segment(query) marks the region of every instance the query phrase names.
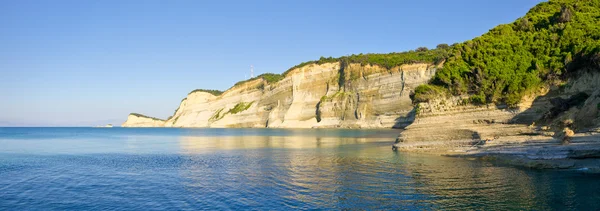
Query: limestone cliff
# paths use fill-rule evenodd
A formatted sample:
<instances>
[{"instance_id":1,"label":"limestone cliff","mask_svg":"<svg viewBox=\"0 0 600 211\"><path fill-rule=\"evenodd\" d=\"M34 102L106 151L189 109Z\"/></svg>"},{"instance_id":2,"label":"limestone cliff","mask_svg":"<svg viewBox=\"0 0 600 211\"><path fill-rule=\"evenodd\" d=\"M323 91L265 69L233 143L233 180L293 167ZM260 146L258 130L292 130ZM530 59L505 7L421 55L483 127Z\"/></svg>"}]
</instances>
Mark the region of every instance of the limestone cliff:
<instances>
[{"instance_id":1,"label":"limestone cliff","mask_svg":"<svg viewBox=\"0 0 600 211\"><path fill-rule=\"evenodd\" d=\"M159 119L139 114L133 113L128 116L127 121L122 124L122 127L163 127L165 122L164 120Z\"/></svg>"},{"instance_id":2,"label":"limestone cliff","mask_svg":"<svg viewBox=\"0 0 600 211\"><path fill-rule=\"evenodd\" d=\"M579 133L592 133L599 132L600 122L600 73L589 71L582 71L580 75L561 84L549 86L527 96L523 98L518 108L509 108L505 106L491 105L474 105L465 103L468 97L454 97L438 99L425 103L419 103L416 110L418 114L413 124L407 127L398 137L396 147L404 150L435 151L445 151L479 144L485 141L525 142L535 140L551 139L566 128L570 128Z\"/></svg>"},{"instance_id":3,"label":"limestone cliff","mask_svg":"<svg viewBox=\"0 0 600 211\"><path fill-rule=\"evenodd\" d=\"M175 114L161 125L159 120L152 125L170 127L258 127L281 128L329 128L333 127L356 128L399 128L410 124L414 118L413 106L410 95L415 87L428 81L435 73L438 66L431 64L420 63L387 68L374 65L344 64L336 62L313 64L293 69L280 81L271 83L259 78L236 85L218 96L200 91L190 93L181 103ZM133 127L147 125L129 120L122 125Z\"/></svg>"}]
</instances>

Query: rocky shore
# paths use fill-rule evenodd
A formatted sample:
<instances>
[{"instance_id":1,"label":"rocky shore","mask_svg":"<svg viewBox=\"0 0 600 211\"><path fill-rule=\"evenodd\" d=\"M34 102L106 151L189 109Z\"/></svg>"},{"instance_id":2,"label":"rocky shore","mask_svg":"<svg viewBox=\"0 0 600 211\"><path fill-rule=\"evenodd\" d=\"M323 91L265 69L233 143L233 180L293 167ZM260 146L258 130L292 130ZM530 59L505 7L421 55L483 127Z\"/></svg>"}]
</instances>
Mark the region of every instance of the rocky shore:
<instances>
[{"instance_id":1,"label":"rocky shore","mask_svg":"<svg viewBox=\"0 0 600 211\"><path fill-rule=\"evenodd\" d=\"M515 135L485 140L458 140L431 142L427 144L408 144L400 142L393 145L397 150L415 152L432 153L446 156L478 159L497 162L499 164L505 164L530 168L541 169L574 169L589 172L600 173L600 133L594 132L575 134L568 145L561 142L562 140L542 135Z\"/></svg>"},{"instance_id":2,"label":"rocky shore","mask_svg":"<svg viewBox=\"0 0 600 211\"><path fill-rule=\"evenodd\" d=\"M475 105L464 103L466 98L456 97L439 99L419 104L415 121L401 133L392 148L401 151L432 153L441 155L493 160L503 163L533 168L579 169L592 172L600 172L600 89L600 73L587 73L571 80L561 86L547 87L523 99L521 104L516 108L494 105Z\"/></svg>"},{"instance_id":3,"label":"rocky shore","mask_svg":"<svg viewBox=\"0 0 600 211\"><path fill-rule=\"evenodd\" d=\"M585 134L577 134L569 144L562 144L561 141L553 138L535 137L524 137L517 139L490 141L481 146L475 146L460 152L447 155L462 157L469 157L481 159L494 159L500 162L508 164L541 169L577 169L579 170L600 173L600 134L596 133L589 133Z\"/></svg>"}]
</instances>

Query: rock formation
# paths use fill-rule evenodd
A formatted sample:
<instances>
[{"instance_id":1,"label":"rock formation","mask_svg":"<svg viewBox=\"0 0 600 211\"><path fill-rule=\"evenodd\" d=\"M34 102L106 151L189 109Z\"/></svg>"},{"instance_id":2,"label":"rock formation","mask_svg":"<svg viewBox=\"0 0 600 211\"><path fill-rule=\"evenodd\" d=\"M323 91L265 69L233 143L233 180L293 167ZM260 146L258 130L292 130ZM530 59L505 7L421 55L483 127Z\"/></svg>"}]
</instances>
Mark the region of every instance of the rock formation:
<instances>
[{"instance_id":1,"label":"rock formation","mask_svg":"<svg viewBox=\"0 0 600 211\"><path fill-rule=\"evenodd\" d=\"M432 100L426 103L418 103L417 108L417 115L414 123L407 127L399 136L394 147L400 150L411 151L436 151L446 153L453 150L463 150L471 148L484 141L490 141L500 143L519 143L536 140L549 140L562 139L567 136L569 140L577 133L596 133L600 127L600 90L600 73L587 72L571 79L562 85L545 88L522 99L518 108L511 108L492 104L486 105L475 105L467 103L468 98L454 97Z\"/></svg>"},{"instance_id":2,"label":"rock formation","mask_svg":"<svg viewBox=\"0 0 600 211\"><path fill-rule=\"evenodd\" d=\"M165 122L164 120L159 119L135 113L130 113L125 123L122 124L122 127L163 127Z\"/></svg>"},{"instance_id":3,"label":"rock formation","mask_svg":"<svg viewBox=\"0 0 600 211\"><path fill-rule=\"evenodd\" d=\"M435 73L438 66L431 64L419 63L394 67L390 69L374 65L348 64L342 65L339 61L320 64L312 64L291 70L283 79L274 83L268 83L264 78L258 78L238 84L217 96L206 92L198 91L190 93L182 102L172 117L164 121L153 118L145 118L131 114L127 121L123 123L124 127L221 127L282 128L331 128L335 127L352 128L401 128L411 123L414 119L413 105L410 96L415 87L428 81Z\"/></svg>"}]
</instances>

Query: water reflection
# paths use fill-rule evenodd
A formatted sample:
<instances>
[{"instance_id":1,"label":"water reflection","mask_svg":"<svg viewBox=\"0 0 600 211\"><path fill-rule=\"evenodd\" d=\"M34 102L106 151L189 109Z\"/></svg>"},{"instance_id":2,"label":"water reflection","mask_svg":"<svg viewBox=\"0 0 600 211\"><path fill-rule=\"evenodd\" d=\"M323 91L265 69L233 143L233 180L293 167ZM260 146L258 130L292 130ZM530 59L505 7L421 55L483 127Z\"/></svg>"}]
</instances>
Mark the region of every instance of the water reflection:
<instances>
[{"instance_id":1,"label":"water reflection","mask_svg":"<svg viewBox=\"0 0 600 211\"><path fill-rule=\"evenodd\" d=\"M599 206L599 201L589 202L593 199L600 199L600 194L582 183L566 180L564 184L548 178L558 176L551 172L541 172L498 166L485 162L435 156L394 153L389 148L389 140L382 138L358 138L287 136L242 136L236 137L182 137L179 142L182 154L188 156L179 173L187 180L187 190L198 195L204 206L215 209L226 208L238 209L250 206L256 208L281 208L304 209L319 207L337 209L353 208L364 209L436 209L453 210L476 209L535 209L550 210L559 207L582 208ZM593 184L597 189L600 185L596 180Z\"/></svg>"},{"instance_id":2,"label":"water reflection","mask_svg":"<svg viewBox=\"0 0 600 211\"><path fill-rule=\"evenodd\" d=\"M19 129L0 137L0 210L87 210L91 209L130 210L158 209L163 210L238 210L242 209L275 210L302 209L419 210L600 210L600 176L571 171L538 171L499 166L489 162L394 152L389 147L398 131L334 130L215 129L131 129L99 130L83 128L65 129L35 129ZM86 134L83 138L73 134Z\"/></svg>"}]
</instances>

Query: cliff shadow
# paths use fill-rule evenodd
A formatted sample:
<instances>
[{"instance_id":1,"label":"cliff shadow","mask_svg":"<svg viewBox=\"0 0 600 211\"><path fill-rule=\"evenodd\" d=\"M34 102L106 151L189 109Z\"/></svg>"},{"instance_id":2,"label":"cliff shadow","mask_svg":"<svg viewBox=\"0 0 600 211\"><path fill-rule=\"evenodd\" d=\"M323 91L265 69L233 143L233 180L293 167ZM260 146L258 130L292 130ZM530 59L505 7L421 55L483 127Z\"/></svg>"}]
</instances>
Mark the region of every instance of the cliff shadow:
<instances>
[{"instance_id":1,"label":"cliff shadow","mask_svg":"<svg viewBox=\"0 0 600 211\"><path fill-rule=\"evenodd\" d=\"M577 123L578 121L573 114L573 109L577 110L582 108L587 100L591 97L590 93L582 92L577 92L563 93L559 90L552 90L545 95L534 98L532 105L527 109L521 112L511 119L509 123L517 124L536 125L539 127L544 126L573 127L573 122ZM571 124L560 122L561 119L571 119ZM584 129L583 127L578 129Z\"/></svg>"},{"instance_id":2,"label":"cliff shadow","mask_svg":"<svg viewBox=\"0 0 600 211\"><path fill-rule=\"evenodd\" d=\"M396 118L393 126L391 127L394 129L403 129L410 125L415 121L416 115L416 107L412 107L414 108L405 116L401 116Z\"/></svg>"}]
</instances>

